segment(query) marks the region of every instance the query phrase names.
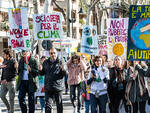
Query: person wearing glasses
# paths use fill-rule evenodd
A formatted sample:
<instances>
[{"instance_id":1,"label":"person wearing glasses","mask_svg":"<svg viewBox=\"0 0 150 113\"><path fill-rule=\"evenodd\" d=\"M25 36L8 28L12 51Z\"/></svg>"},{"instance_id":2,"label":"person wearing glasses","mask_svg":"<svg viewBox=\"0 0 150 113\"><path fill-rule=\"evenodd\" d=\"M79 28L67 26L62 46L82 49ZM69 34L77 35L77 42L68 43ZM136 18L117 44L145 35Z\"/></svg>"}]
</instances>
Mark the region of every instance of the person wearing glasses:
<instances>
[{"instance_id":1,"label":"person wearing glasses","mask_svg":"<svg viewBox=\"0 0 150 113\"><path fill-rule=\"evenodd\" d=\"M63 78L66 74L66 72L64 68L64 64L59 60L57 56L58 54L57 55L57 50L54 48L52 48L49 50L50 58L45 60L43 64L39 66L39 73L40 75L44 75L45 77L45 103L46 101L45 106L45 113L52 113L52 109L53 109L52 105L53 99L55 99L57 108L57 113L63 113L62 95L62 93L63 89L64 91L64 85Z\"/></svg>"}]
</instances>

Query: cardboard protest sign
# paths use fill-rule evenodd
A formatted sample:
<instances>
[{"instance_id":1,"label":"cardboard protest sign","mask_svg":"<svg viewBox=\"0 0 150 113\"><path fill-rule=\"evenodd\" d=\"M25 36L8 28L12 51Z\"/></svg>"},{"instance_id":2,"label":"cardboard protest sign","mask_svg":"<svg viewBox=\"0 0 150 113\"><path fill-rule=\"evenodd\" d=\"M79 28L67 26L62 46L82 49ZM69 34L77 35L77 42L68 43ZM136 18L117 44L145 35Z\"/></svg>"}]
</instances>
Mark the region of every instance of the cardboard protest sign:
<instances>
[{"instance_id":1,"label":"cardboard protest sign","mask_svg":"<svg viewBox=\"0 0 150 113\"><path fill-rule=\"evenodd\" d=\"M8 10L9 15L9 19L10 33L10 38L11 48L14 50L20 49L29 50L31 49L30 37L29 30L28 22L27 9L25 8L9 8L9 12Z\"/></svg>"},{"instance_id":2,"label":"cardboard protest sign","mask_svg":"<svg viewBox=\"0 0 150 113\"><path fill-rule=\"evenodd\" d=\"M98 39L98 43L99 55L107 55L107 36L103 36L105 35L101 36L99 34Z\"/></svg>"},{"instance_id":3,"label":"cardboard protest sign","mask_svg":"<svg viewBox=\"0 0 150 113\"><path fill-rule=\"evenodd\" d=\"M97 31L96 26L91 26L88 25L84 26L82 33L81 48L81 53L86 53L92 55L98 55L98 46Z\"/></svg>"},{"instance_id":4,"label":"cardboard protest sign","mask_svg":"<svg viewBox=\"0 0 150 113\"><path fill-rule=\"evenodd\" d=\"M141 61L145 60L149 60L150 58L150 5L131 5L130 8L129 18L129 22L128 39L127 55L127 59L132 61L137 60L141 60Z\"/></svg>"},{"instance_id":5,"label":"cardboard protest sign","mask_svg":"<svg viewBox=\"0 0 150 113\"><path fill-rule=\"evenodd\" d=\"M55 13L57 14L35 14L33 15L34 31L34 35L35 39L40 40L45 40L58 39L62 38L63 34L62 36L62 17L60 13Z\"/></svg>"},{"instance_id":6,"label":"cardboard protest sign","mask_svg":"<svg viewBox=\"0 0 150 113\"><path fill-rule=\"evenodd\" d=\"M127 45L128 29L128 18L110 18L108 21L108 28L107 32L108 38L107 36L108 40L108 57L109 59L113 59L117 56L120 56L124 61L126 58L126 53Z\"/></svg>"},{"instance_id":7,"label":"cardboard protest sign","mask_svg":"<svg viewBox=\"0 0 150 113\"><path fill-rule=\"evenodd\" d=\"M36 92L35 91L35 96L45 96L45 92L44 81L44 76L38 76L37 78L38 84L38 88Z\"/></svg>"}]
</instances>

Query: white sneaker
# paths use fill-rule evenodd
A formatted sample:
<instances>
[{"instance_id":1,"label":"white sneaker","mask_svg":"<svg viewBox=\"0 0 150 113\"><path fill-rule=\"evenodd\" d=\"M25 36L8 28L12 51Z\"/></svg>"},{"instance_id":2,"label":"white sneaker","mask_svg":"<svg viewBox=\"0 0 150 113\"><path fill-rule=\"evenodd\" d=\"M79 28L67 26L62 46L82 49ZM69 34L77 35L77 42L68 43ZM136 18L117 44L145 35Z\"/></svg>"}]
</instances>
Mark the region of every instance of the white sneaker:
<instances>
[{"instance_id":1,"label":"white sneaker","mask_svg":"<svg viewBox=\"0 0 150 113\"><path fill-rule=\"evenodd\" d=\"M10 113L10 111L8 110L6 110L6 113ZM0 113L1 113L1 112L0 111Z\"/></svg>"},{"instance_id":2,"label":"white sneaker","mask_svg":"<svg viewBox=\"0 0 150 113\"><path fill-rule=\"evenodd\" d=\"M76 107L73 107L73 113L76 113Z\"/></svg>"},{"instance_id":3,"label":"white sneaker","mask_svg":"<svg viewBox=\"0 0 150 113\"><path fill-rule=\"evenodd\" d=\"M42 112L40 113L45 113L45 109L44 109L40 111Z\"/></svg>"}]
</instances>

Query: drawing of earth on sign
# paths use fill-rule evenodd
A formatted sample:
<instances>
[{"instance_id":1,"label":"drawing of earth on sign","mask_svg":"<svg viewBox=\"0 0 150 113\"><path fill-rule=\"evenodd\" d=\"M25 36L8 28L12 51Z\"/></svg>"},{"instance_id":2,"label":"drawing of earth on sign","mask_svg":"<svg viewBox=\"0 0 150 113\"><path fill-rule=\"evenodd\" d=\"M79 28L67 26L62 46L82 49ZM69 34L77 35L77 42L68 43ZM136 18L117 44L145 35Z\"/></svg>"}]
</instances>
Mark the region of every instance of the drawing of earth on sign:
<instances>
[{"instance_id":1,"label":"drawing of earth on sign","mask_svg":"<svg viewBox=\"0 0 150 113\"><path fill-rule=\"evenodd\" d=\"M133 26L131 30L131 39L133 43L137 48L142 49L150 49L150 18L143 18L145 19L140 19L137 21L136 22Z\"/></svg>"}]
</instances>

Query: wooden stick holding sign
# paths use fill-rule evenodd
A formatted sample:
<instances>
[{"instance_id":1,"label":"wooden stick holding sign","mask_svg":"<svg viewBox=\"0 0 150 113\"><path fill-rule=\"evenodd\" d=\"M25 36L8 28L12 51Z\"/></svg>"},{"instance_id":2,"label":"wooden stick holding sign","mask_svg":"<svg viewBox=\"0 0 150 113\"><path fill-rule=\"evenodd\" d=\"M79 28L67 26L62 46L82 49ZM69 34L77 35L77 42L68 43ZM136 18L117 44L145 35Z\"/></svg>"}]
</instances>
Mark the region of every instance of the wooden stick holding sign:
<instances>
[{"instance_id":1,"label":"wooden stick holding sign","mask_svg":"<svg viewBox=\"0 0 150 113\"><path fill-rule=\"evenodd\" d=\"M144 32L150 29L150 24L149 24L145 26L140 29L141 32Z\"/></svg>"},{"instance_id":2,"label":"wooden stick holding sign","mask_svg":"<svg viewBox=\"0 0 150 113\"><path fill-rule=\"evenodd\" d=\"M61 54L61 58L62 66L62 70L64 70L64 65L63 54L62 41L60 38L60 44Z\"/></svg>"}]
</instances>

